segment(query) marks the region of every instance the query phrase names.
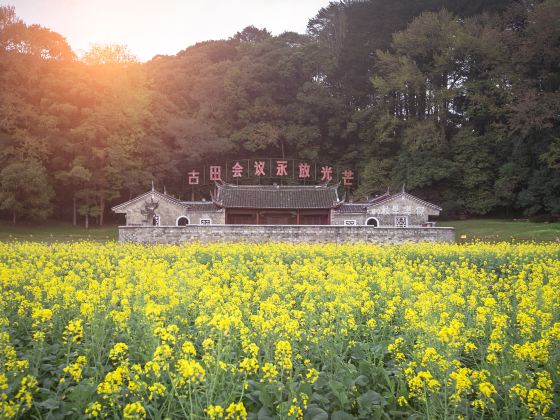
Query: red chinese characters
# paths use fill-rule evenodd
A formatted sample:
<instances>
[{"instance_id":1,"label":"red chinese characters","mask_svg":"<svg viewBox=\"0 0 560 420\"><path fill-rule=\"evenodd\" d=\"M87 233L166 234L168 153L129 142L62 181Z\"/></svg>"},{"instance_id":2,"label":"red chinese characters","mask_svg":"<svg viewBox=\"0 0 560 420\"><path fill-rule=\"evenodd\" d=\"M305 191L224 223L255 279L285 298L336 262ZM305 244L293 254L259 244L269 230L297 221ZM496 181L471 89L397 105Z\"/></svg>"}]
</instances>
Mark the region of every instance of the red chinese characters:
<instances>
[{"instance_id":1,"label":"red chinese characters","mask_svg":"<svg viewBox=\"0 0 560 420\"><path fill-rule=\"evenodd\" d=\"M354 177L354 174L352 170L347 169L342 172L342 178L344 187L345 186L352 186Z\"/></svg>"},{"instance_id":2,"label":"red chinese characters","mask_svg":"<svg viewBox=\"0 0 560 420\"><path fill-rule=\"evenodd\" d=\"M243 176L243 172L244 168L239 162L235 162L237 163L231 168L232 170L232 177L234 178L238 178Z\"/></svg>"},{"instance_id":3,"label":"red chinese characters","mask_svg":"<svg viewBox=\"0 0 560 420\"><path fill-rule=\"evenodd\" d=\"M286 176L288 175L287 171L287 167L288 163L286 160L279 160L277 161L276 162L277 166L276 167L276 176Z\"/></svg>"},{"instance_id":4,"label":"red chinese characters","mask_svg":"<svg viewBox=\"0 0 560 420\"><path fill-rule=\"evenodd\" d=\"M210 180L213 181L217 181L221 180L221 166L210 166Z\"/></svg>"},{"instance_id":5,"label":"red chinese characters","mask_svg":"<svg viewBox=\"0 0 560 420\"><path fill-rule=\"evenodd\" d=\"M300 162L298 167L299 171L299 173L298 177L301 179L310 178L310 168L311 168L310 164L304 162Z\"/></svg>"},{"instance_id":6,"label":"red chinese characters","mask_svg":"<svg viewBox=\"0 0 560 420\"><path fill-rule=\"evenodd\" d=\"M191 185L198 185L200 181L200 172L193 170L192 171L188 173L188 184Z\"/></svg>"},{"instance_id":7,"label":"red chinese characters","mask_svg":"<svg viewBox=\"0 0 560 420\"><path fill-rule=\"evenodd\" d=\"M255 176L265 176L265 161L256 161L254 162L255 172Z\"/></svg>"},{"instance_id":8,"label":"red chinese characters","mask_svg":"<svg viewBox=\"0 0 560 420\"><path fill-rule=\"evenodd\" d=\"M254 159L235 160L228 162L224 165L213 163L201 170L191 170L187 174L188 185L206 185L218 181L234 181L238 182L242 179L257 181L260 185L263 179L283 178L308 182L309 181L325 182L340 181L341 185L351 188L355 185L357 177L356 172L350 169L339 169L332 165L325 164L321 165L314 161L296 159L274 158L258 158Z\"/></svg>"},{"instance_id":9,"label":"red chinese characters","mask_svg":"<svg viewBox=\"0 0 560 420\"><path fill-rule=\"evenodd\" d=\"M330 166L322 166L321 168L321 172L322 178L321 176L321 181L330 181L332 180L332 176L333 168Z\"/></svg>"}]
</instances>

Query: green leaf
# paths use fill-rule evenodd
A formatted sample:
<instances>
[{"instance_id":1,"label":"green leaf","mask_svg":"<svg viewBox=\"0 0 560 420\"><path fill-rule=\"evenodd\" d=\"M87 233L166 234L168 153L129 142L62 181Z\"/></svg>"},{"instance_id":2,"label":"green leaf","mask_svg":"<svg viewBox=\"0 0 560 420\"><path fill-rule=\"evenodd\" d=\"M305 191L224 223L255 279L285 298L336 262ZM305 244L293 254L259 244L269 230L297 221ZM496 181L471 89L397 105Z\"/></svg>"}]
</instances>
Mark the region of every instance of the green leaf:
<instances>
[{"instance_id":1,"label":"green leaf","mask_svg":"<svg viewBox=\"0 0 560 420\"><path fill-rule=\"evenodd\" d=\"M356 418L352 415L343 411L337 411L333 413L331 417L331 420L349 420L354 419Z\"/></svg>"},{"instance_id":2,"label":"green leaf","mask_svg":"<svg viewBox=\"0 0 560 420\"><path fill-rule=\"evenodd\" d=\"M309 406L304 416L304 420L328 420L328 413L322 409L318 407L314 406L316 407Z\"/></svg>"},{"instance_id":3,"label":"green leaf","mask_svg":"<svg viewBox=\"0 0 560 420\"><path fill-rule=\"evenodd\" d=\"M370 412L374 405L377 406L386 405L385 399L378 393L370 389L369 391L363 394L357 399L360 409L366 412Z\"/></svg>"},{"instance_id":4,"label":"green leaf","mask_svg":"<svg viewBox=\"0 0 560 420\"><path fill-rule=\"evenodd\" d=\"M272 414L268 408L263 406L258 412L257 415L257 419L260 420L272 420L273 418Z\"/></svg>"},{"instance_id":5,"label":"green leaf","mask_svg":"<svg viewBox=\"0 0 560 420\"><path fill-rule=\"evenodd\" d=\"M329 386L335 396L339 399L340 403L344 406L348 401L348 398L346 392L346 387L340 382L335 380L331 380L330 382L329 380Z\"/></svg>"},{"instance_id":6,"label":"green leaf","mask_svg":"<svg viewBox=\"0 0 560 420\"><path fill-rule=\"evenodd\" d=\"M39 402L35 403L36 406L43 408L47 410L54 410L60 407L60 400L53 398L49 398L49 399Z\"/></svg>"},{"instance_id":7,"label":"green leaf","mask_svg":"<svg viewBox=\"0 0 560 420\"><path fill-rule=\"evenodd\" d=\"M364 375L360 375L354 380L354 384L356 385L363 386L367 386L369 382L369 381L368 377Z\"/></svg>"}]
</instances>

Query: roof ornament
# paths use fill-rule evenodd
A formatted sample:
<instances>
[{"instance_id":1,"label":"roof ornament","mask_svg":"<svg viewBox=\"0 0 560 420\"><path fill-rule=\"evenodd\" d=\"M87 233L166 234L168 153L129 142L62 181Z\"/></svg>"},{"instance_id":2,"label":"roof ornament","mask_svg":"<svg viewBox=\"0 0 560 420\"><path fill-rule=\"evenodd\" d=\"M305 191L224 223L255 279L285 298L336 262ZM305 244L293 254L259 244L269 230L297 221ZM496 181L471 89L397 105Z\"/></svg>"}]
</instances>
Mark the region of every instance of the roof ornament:
<instances>
[{"instance_id":1,"label":"roof ornament","mask_svg":"<svg viewBox=\"0 0 560 420\"><path fill-rule=\"evenodd\" d=\"M166 195L167 195L166 187L164 184L164 189L163 194Z\"/></svg>"},{"instance_id":2,"label":"roof ornament","mask_svg":"<svg viewBox=\"0 0 560 420\"><path fill-rule=\"evenodd\" d=\"M154 192L155 190L154 186L154 182L152 178L151 185L151 191Z\"/></svg>"},{"instance_id":3,"label":"roof ornament","mask_svg":"<svg viewBox=\"0 0 560 420\"><path fill-rule=\"evenodd\" d=\"M405 193L405 183L403 183L402 188L402 193Z\"/></svg>"},{"instance_id":4,"label":"roof ornament","mask_svg":"<svg viewBox=\"0 0 560 420\"><path fill-rule=\"evenodd\" d=\"M141 209L140 213L145 216L145 220L144 218L143 223L148 225L152 224L153 219L156 215L156 210L159 206L159 202L154 200L154 196L153 193L150 201L145 200L144 205L144 209Z\"/></svg>"}]
</instances>

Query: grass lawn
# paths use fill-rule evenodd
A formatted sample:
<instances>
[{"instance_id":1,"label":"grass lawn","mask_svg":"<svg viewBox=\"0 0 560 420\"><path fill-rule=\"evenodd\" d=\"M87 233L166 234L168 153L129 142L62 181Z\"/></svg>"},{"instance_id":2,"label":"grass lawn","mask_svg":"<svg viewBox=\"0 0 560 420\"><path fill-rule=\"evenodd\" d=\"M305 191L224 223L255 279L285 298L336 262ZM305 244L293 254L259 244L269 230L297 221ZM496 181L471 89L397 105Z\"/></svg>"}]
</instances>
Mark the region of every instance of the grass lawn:
<instances>
[{"instance_id":1,"label":"grass lawn","mask_svg":"<svg viewBox=\"0 0 560 420\"><path fill-rule=\"evenodd\" d=\"M94 226L86 229L82 226L74 226L70 223L54 221L49 221L39 224L30 224L22 223L15 226L8 222L0 221L0 241L28 241L51 242L63 242L87 240L104 242L118 239L117 225L108 225L101 227Z\"/></svg>"},{"instance_id":2,"label":"grass lawn","mask_svg":"<svg viewBox=\"0 0 560 420\"><path fill-rule=\"evenodd\" d=\"M441 221L436 224L441 227L448 226L455 227L457 242L469 242L475 240L492 241L509 241L513 239L517 241L560 241L560 223L534 223L523 221L517 221L493 219L472 219L459 221ZM2 221L0 225L0 241L25 241L58 242L88 240L105 242L118 239L117 225L108 225L101 227L96 226L86 229L82 226L74 226L70 223L51 221L40 224L28 224L22 223L15 226L8 222Z\"/></svg>"},{"instance_id":3,"label":"grass lawn","mask_svg":"<svg viewBox=\"0 0 560 420\"><path fill-rule=\"evenodd\" d=\"M456 236L457 242L469 242L475 240L492 241L511 241L512 239L518 241L560 241L560 223L536 223L525 221L517 221L498 219L468 219L470 220L450 221L441 221L436 224L440 227L449 226L456 228Z\"/></svg>"}]
</instances>

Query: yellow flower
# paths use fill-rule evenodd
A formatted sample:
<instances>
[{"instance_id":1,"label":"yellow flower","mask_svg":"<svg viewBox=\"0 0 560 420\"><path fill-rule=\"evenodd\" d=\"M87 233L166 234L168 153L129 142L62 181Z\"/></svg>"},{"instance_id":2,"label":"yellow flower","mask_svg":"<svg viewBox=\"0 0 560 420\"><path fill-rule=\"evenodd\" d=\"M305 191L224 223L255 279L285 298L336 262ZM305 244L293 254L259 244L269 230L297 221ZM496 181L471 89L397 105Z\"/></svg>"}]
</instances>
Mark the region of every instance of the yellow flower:
<instances>
[{"instance_id":1,"label":"yellow flower","mask_svg":"<svg viewBox=\"0 0 560 420\"><path fill-rule=\"evenodd\" d=\"M63 339L64 343L68 343L69 341L73 343L77 343L82 339L83 335L83 327L81 318L76 320L71 320L66 327L63 333Z\"/></svg>"},{"instance_id":2,"label":"yellow flower","mask_svg":"<svg viewBox=\"0 0 560 420\"><path fill-rule=\"evenodd\" d=\"M479 384L479 387L480 393L493 402L493 399L490 397L495 394L496 394L496 390L494 386L489 382L483 382Z\"/></svg>"},{"instance_id":3,"label":"yellow flower","mask_svg":"<svg viewBox=\"0 0 560 420\"><path fill-rule=\"evenodd\" d=\"M87 360L85 356L79 356L76 361L76 362L68 366L63 369L64 372L69 374L75 382L79 382L81 380L82 376L82 371L83 367L87 364Z\"/></svg>"},{"instance_id":4,"label":"yellow flower","mask_svg":"<svg viewBox=\"0 0 560 420\"><path fill-rule=\"evenodd\" d=\"M210 338L206 338L202 343L202 345L205 351L209 351L214 348L215 343L213 342L215 341Z\"/></svg>"},{"instance_id":5,"label":"yellow flower","mask_svg":"<svg viewBox=\"0 0 560 420\"><path fill-rule=\"evenodd\" d=\"M420 371L412 378L408 382L411 396L419 396L423 395L426 391L430 392L434 392L438 391L441 385L440 382L435 379L429 371Z\"/></svg>"},{"instance_id":6,"label":"yellow flower","mask_svg":"<svg viewBox=\"0 0 560 420\"><path fill-rule=\"evenodd\" d=\"M123 410L123 415L124 419L142 419L146 417L146 411L140 402L133 402L135 403L130 403L125 406Z\"/></svg>"},{"instance_id":7,"label":"yellow flower","mask_svg":"<svg viewBox=\"0 0 560 420\"><path fill-rule=\"evenodd\" d=\"M191 356L192 357L196 356L196 350L192 342L188 341L187 341L183 343L182 347L182 351L183 355L187 357Z\"/></svg>"},{"instance_id":8,"label":"yellow flower","mask_svg":"<svg viewBox=\"0 0 560 420\"><path fill-rule=\"evenodd\" d=\"M462 397L468 394L472 391L472 382L469 376L471 374L471 370L467 368L461 368L456 371L450 374L450 378L455 381L455 393L451 396L451 400L456 403L460 401Z\"/></svg>"},{"instance_id":9,"label":"yellow flower","mask_svg":"<svg viewBox=\"0 0 560 420\"><path fill-rule=\"evenodd\" d=\"M243 402L238 402L240 403L231 403L226 410L226 420L245 420L247 417L247 412Z\"/></svg>"},{"instance_id":10,"label":"yellow flower","mask_svg":"<svg viewBox=\"0 0 560 420\"><path fill-rule=\"evenodd\" d=\"M110 351L109 354L110 359L115 362L123 361L127 358L128 348L127 344L122 342L117 342Z\"/></svg>"},{"instance_id":11,"label":"yellow flower","mask_svg":"<svg viewBox=\"0 0 560 420\"><path fill-rule=\"evenodd\" d=\"M275 356L278 366L284 370L292 370L292 351L291 344L287 341L279 341L276 345Z\"/></svg>"},{"instance_id":12,"label":"yellow flower","mask_svg":"<svg viewBox=\"0 0 560 420\"><path fill-rule=\"evenodd\" d=\"M205 410L210 419L213 420L219 419L223 418L224 414L224 410L222 406L218 405L211 405Z\"/></svg>"},{"instance_id":13,"label":"yellow flower","mask_svg":"<svg viewBox=\"0 0 560 420\"><path fill-rule=\"evenodd\" d=\"M97 389L97 393L101 395L105 398L110 398L114 394L116 394L120 392L125 382L128 378L129 372L128 368L125 366L118 366L115 370L107 373L104 380L98 385Z\"/></svg>"},{"instance_id":14,"label":"yellow flower","mask_svg":"<svg viewBox=\"0 0 560 420\"><path fill-rule=\"evenodd\" d=\"M257 372L259 368L259 365L258 360L253 357L249 358L246 357L242 359L242 360L239 364L239 371L243 373L249 374L253 374Z\"/></svg>"},{"instance_id":15,"label":"yellow flower","mask_svg":"<svg viewBox=\"0 0 560 420\"><path fill-rule=\"evenodd\" d=\"M312 368L310 368L307 372L306 377L306 381L310 383L310 384L314 384L318 379L319 377L319 373L316 369Z\"/></svg>"},{"instance_id":16,"label":"yellow flower","mask_svg":"<svg viewBox=\"0 0 560 420\"><path fill-rule=\"evenodd\" d=\"M179 330L178 325L172 324L166 327L156 327L154 331L155 335L157 335L161 339L163 343L167 343L173 346L177 340L176 335Z\"/></svg>"},{"instance_id":17,"label":"yellow flower","mask_svg":"<svg viewBox=\"0 0 560 420\"><path fill-rule=\"evenodd\" d=\"M294 418L299 420L303 420L303 413L302 409L298 406L294 405L291 405L288 412L288 418Z\"/></svg>"},{"instance_id":18,"label":"yellow flower","mask_svg":"<svg viewBox=\"0 0 560 420\"><path fill-rule=\"evenodd\" d=\"M99 402L95 401L97 402L90 403L86 409L86 415L89 417L98 417L101 413L102 409L102 405Z\"/></svg>"},{"instance_id":19,"label":"yellow flower","mask_svg":"<svg viewBox=\"0 0 560 420\"><path fill-rule=\"evenodd\" d=\"M402 354L402 347L406 341L401 337L394 339L394 342L388 345L388 350L393 356L397 362L401 363L405 361L405 356L403 352Z\"/></svg>"},{"instance_id":20,"label":"yellow flower","mask_svg":"<svg viewBox=\"0 0 560 420\"><path fill-rule=\"evenodd\" d=\"M203 367L197 362L193 360L187 359L179 359L176 366L179 377L179 386L183 386L187 384L194 384L199 383L204 381L205 377L205 371Z\"/></svg>"},{"instance_id":21,"label":"yellow flower","mask_svg":"<svg viewBox=\"0 0 560 420\"><path fill-rule=\"evenodd\" d=\"M267 362L262 366L262 370L264 374L263 379L261 379L261 382L267 381L270 382L274 382L276 379L278 375L278 371L276 367L276 365Z\"/></svg>"},{"instance_id":22,"label":"yellow flower","mask_svg":"<svg viewBox=\"0 0 560 420\"><path fill-rule=\"evenodd\" d=\"M475 350L477 350L477 346L474 344L470 342L467 342L464 347L464 351L467 353L469 353Z\"/></svg>"}]
</instances>

